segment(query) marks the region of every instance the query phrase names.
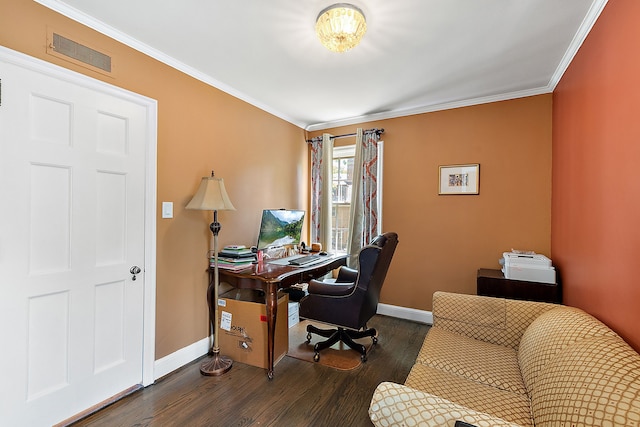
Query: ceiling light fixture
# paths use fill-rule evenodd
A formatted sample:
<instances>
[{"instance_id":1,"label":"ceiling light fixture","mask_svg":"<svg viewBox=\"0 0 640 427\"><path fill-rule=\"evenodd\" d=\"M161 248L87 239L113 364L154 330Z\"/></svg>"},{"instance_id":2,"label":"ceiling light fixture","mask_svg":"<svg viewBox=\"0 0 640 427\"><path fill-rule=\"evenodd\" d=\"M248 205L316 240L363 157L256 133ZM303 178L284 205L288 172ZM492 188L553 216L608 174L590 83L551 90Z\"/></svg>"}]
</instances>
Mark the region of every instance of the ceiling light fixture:
<instances>
[{"instance_id":1,"label":"ceiling light fixture","mask_svg":"<svg viewBox=\"0 0 640 427\"><path fill-rule=\"evenodd\" d=\"M363 12L357 7L351 4L343 3L336 3L322 10L319 14L316 21L316 33L322 44L328 49L335 52L345 52L357 46L360 42L367 29L366 22Z\"/></svg>"}]
</instances>

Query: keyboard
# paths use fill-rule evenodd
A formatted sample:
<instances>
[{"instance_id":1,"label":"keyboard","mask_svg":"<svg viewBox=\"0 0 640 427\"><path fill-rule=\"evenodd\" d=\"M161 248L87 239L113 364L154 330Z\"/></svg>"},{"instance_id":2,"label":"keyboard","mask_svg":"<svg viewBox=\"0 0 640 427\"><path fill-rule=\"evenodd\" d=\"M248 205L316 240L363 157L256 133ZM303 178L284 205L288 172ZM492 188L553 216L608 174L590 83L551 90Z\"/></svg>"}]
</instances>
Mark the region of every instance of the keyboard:
<instances>
[{"instance_id":1,"label":"keyboard","mask_svg":"<svg viewBox=\"0 0 640 427\"><path fill-rule=\"evenodd\" d=\"M308 255L306 256L305 256L290 260L289 263L291 265L300 266L309 264L321 261L322 260L327 258L326 255Z\"/></svg>"}]
</instances>

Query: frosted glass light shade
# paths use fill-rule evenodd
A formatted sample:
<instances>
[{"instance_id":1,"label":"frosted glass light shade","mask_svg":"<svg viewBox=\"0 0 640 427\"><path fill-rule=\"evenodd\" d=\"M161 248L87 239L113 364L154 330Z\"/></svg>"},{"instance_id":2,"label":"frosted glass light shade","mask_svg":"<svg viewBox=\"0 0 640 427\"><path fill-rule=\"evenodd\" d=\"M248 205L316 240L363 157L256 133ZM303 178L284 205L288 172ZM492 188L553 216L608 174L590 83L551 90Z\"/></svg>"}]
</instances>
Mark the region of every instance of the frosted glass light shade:
<instances>
[{"instance_id":1,"label":"frosted glass light shade","mask_svg":"<svg viewBox=\"0 0 640 427\"><path fill-rule=\"evenodd\" d=\"M366 22L363 12L355 6L347 3L339 3L330 6L322 10L319 14L316 21L316 34L323 45L328 49L335 52L345 52L353 48L359 44L367 29Z\"/></svg>"}]
</instances>

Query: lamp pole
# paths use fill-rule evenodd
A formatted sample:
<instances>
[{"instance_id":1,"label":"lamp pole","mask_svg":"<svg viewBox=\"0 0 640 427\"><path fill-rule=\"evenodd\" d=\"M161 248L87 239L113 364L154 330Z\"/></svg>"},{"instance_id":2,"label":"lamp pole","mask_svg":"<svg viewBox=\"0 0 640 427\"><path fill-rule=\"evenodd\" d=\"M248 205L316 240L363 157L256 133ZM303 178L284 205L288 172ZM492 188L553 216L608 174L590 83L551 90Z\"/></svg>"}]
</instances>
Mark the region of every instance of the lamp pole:
<instances>
[{"instance_id":1,"label":"lamp pole","mask_svg":"<svg viewBox=\"0 0 640 427\"><path fill-rule=\"evenodd\" d=\"M209 307L210 323L213 319L213 328L214 340L211 352L212 358L202 363L199 371L204 375L221 375L231 369L233 362L230 358L220 355L219 340L219 320L216 312L219 290L218 250L218 234L221 229L221 225L218 221L217 214L217 210L213 210L214 220L210 225L210 229L213 234L214 246L213 244L214 258L214 278L213 283L210 283L207 295ZM211 288L213 285L213 291Z\"/></svg>"}]
</instances>

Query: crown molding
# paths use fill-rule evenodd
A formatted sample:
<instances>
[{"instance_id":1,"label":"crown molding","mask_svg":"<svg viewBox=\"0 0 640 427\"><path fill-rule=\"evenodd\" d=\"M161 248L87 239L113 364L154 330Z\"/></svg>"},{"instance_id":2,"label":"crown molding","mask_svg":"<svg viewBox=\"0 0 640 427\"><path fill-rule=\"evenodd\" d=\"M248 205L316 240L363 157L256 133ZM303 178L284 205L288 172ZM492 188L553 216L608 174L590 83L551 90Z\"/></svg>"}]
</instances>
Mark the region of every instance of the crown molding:
<instances>
[{"instance_id":1,"label":"crown molding","mask_svg":"<svg viewBox=\"0 0 640 427\"><path fill-rule=\"evenodd\" d=\"M569 46L550 80L549 85L552 91L554 90L585 40L604 8L608 2L608 0L597 0L592 3L591 7L577 31Z\"/></svg>"},{"instance_id":2,"label":"crown molding","mask_svg":"<svg viewBox=\"0 0 640 427\"><path fill-rule=\"evenodd\" d=\"M306 131L314 131L327 129L336 127L395 118L427 113L490 103L544 94L552 92L552 89L548 86L501 94L442 103L423 106L408 109L396 110L370 114L344 119L329 122L319 123L307 126Z\"/></svg>"},{"instance_id":3,"label":"crown molding","mask_svg":"<svg viewBox=\"0 0 640 427\"><path fill-rule=\"evenodd\" d=\"M88 15L57 0L33 0L38 3L107 36L213 87L307 131L322 130L342 126L414 115L514 99L548 93L552 93L608 2L608 0L595 0L552 76L547 86L495 95L441 103L351 117L333 121L311 124L298 121L281 112L277 111L228 85L215 79L136 39Z\"/></svg>"},{"instance_id":4,"label":"crown molding","mask_svg":"<svg viewBox=\"0 0 640 427\"><path fill-rule=\"evenodd\" d=\"M206 84L216 88L232 96L250 104L266 112L282 119L303 129L306 124L295 120L279 111L277 111L228 85L215 79L204 73L179 61L172 57L84 13L57 0L33 0L44 6L115 40L190 76Z\"/></svg>"}]
</instances>

